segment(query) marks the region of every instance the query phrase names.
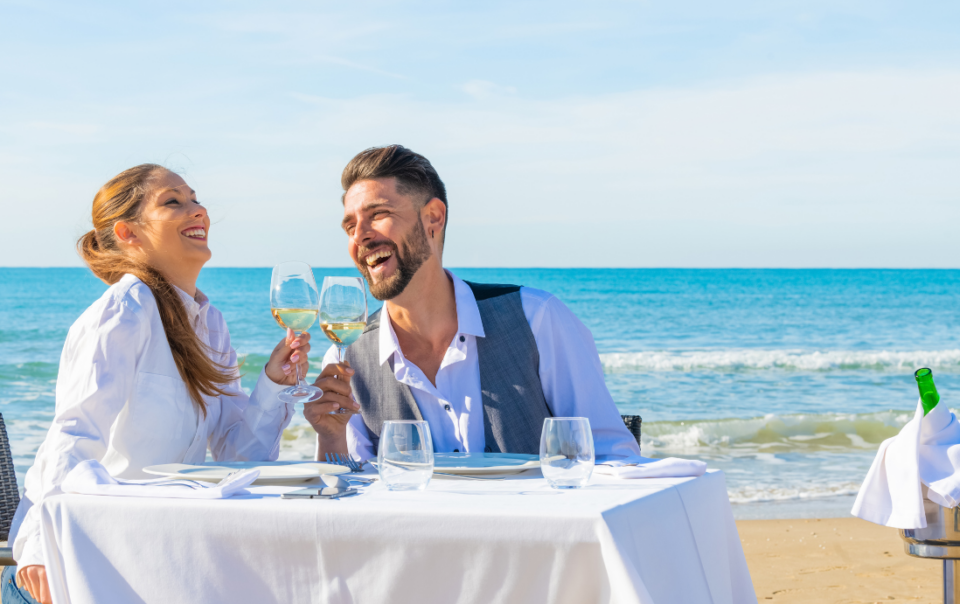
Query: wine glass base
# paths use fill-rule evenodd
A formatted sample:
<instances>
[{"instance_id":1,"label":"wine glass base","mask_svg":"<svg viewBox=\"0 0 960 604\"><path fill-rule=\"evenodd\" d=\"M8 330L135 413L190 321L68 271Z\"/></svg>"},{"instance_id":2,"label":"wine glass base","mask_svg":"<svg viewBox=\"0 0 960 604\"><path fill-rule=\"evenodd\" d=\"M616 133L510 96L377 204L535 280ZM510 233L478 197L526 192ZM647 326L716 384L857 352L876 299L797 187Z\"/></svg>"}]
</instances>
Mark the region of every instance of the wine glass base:
<instances>
[{"instance_id":1,"label":"wine glass base","mask_svg":"<svg viewBox=\"0 0 960 604\"><path fill-rule=\"evenodd\" d=\"M280 401L286 403L309 403L318 401L323 395L322 389L311 386L300 387L294 386L281 391L278 396Z\"/></svg>"}]
</instances>

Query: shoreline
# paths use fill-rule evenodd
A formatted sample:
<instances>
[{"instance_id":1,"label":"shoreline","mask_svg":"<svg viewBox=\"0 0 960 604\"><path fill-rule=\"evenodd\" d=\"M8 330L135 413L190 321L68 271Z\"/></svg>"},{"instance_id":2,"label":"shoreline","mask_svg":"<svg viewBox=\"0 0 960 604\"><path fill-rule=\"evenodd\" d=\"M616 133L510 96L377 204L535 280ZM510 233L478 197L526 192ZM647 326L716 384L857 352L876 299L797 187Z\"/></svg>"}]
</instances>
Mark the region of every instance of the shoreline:
<instances>
[{"instance_id":1,"label":"shoreline","mask_svg":"<svg viewBox=\"0 0 960 604\"><path fill-rule=\"evenodd\" d=\"M759 603L778 602L792 604L860 604L904 601L934 604L942 601L942 561L914 558L904 553L903 543L896 529L876 525L857 518L737 520L736 524Z\"/></svg>"},{"instance_id":2,"label":"shoreline","mask_svg":"<svg viewBox=\"0 0 960 604\"><path fill-rule=\"evenodd\" d=\"M857 495L841 495L831 497L801 498L773 501L768 501L741 503L730 503L736 521L762 520L848 519L853 518L850 512Z\"/></svg>"}]
</instances>

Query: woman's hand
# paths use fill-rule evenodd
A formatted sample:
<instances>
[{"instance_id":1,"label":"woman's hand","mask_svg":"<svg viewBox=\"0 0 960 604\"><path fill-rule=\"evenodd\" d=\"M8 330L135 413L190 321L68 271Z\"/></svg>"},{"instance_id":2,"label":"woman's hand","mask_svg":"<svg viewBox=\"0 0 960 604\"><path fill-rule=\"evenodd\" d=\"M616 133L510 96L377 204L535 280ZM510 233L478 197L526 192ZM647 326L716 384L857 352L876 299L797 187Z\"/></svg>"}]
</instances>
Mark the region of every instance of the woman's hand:
<instances>
[{"instance_id":1,"label":"woman's hand","mask_svg":"<svg viewBox=\"0 0 960 604\"><path fill-rule=\"evenodd\" d=\"M52 604L52 599L50 594L44 565L31 565L19 569L16 578L18 586L26 589L34 599L41 604Z\"/></svg>"},{"instance_id":2,"label":"woman's hand","mask_svg":"<svg viewBox=\"0 0 960 604\"><path fill-rule=\"evenodd\" d=\"M288 329L286 338L275 347L265 367L265 374L275 383L285 385L296 385L296 365L300 365L300 375L305 376L309 366L307 355L310 349L310 336L309 332L304 332L299 336L295 336L292 330Z\"/></svg>"},{"instance_id":3,"label":"woman's hand","mask_svg":"<svg viewBox=\"0 0 960 604\"><path fill-rule=\"evenodd\" d=\"M347 454L346 427L349 420L360 408L359 404L351 398L350 379L354 372L347 361L340 364L330 364L324 368L314 385L324 391L323 395L318 401L304 404L304 416L318 434L318 459L322 460L327 453Z\"/></svg>"}]
</instances>

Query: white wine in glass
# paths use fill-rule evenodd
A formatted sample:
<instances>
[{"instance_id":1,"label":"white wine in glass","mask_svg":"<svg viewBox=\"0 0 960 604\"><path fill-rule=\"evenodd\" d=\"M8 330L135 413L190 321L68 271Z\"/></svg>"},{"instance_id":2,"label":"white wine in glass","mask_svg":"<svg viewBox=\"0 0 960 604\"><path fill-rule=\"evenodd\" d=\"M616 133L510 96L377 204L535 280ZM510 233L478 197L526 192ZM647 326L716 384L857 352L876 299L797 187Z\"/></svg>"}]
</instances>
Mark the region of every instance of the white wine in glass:
<instances>
[{"instance_id":1,"label":"white wine in glass","mask_svg":"<svg viewBox=\"0 0 960 604\"><path fill-rule=\"evenodd\" d=\"M286 262L276 266L273 270L270 297L272 315L282 328L291 329L297 336L306 331L314 324L318 315L319 297L312 269L308 264L300 262ZM305 382L300 373L300 362L295 363L297 384L280 392L279 399L285 403L314 402L321 398L323 391Z\"/></svg>"},{"instance_id":2,"label":"white wine in glass","mask_svg":"<svg viewBox=\"0 0 960 604\"><path fill-rule=\"evenodd\" d=\"M323 332L338 348L338 360L342 361L343 350L359 338L366 326L367 314L366 294L362 278L354 277L324 277L320 298L320 322Z\"/></svg>"},{"instance_id":3,"label":"white wine in glass","mask_svg":"<svg viewBox=\"0 0 960 604\"><path fill-rule=\"evenodd\" d=\"M362 278L352 277L325 277L320 296L320 326L326 336L338 348L338 361L342 362L344 349L359 338L366 326L367 314L366 292ZM342 408L334 413L347 413Z\"/></svg>"}]
</instances>

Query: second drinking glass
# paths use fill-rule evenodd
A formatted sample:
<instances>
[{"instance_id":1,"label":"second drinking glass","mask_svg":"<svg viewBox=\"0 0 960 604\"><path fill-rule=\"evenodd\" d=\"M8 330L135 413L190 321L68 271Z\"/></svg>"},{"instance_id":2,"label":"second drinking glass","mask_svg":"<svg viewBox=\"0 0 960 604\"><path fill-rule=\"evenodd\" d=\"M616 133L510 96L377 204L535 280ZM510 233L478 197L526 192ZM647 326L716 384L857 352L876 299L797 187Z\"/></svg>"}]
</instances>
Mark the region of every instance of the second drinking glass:
<instances>
[{"instance_id":1,"label":"second drinking glass","mask_svg":"<svg viewBox=\"0 0 960 604\"><path fill-rule=\"evenodd\" d=\"M550 486L557 489L568 489L581 488L588 483L595 464L595 452L591 429L588 418L569 417L565 418L548 418L544 420L540 448L541 471Z\"/></svg>"},{"instance_id":2,"label":"second drinking glass","mask_svg":"<svg viewBox=\"0 0 960 604\"><path fill-rule=\"evenodd\" d=\"M324 278L320 298L320 326L326 336L338 348L338 361L342 362L344 349L359 338L366 326L367 312L366 294L363 279L355 277L333 277L329 276ZM348 412L342 408L335 412L341 414Z\"/></svg>"},{"instance_id":3,"label":"second drinking glass","mask_svg":"<svg viewBox=\"0 0 960 604\"><path fill-rule=\"evenodd\" d=\"M406 420L391 420L383 422L378 450L378 468L381 481L390 490L424 490L431 480L434 468L434 457L432 440L429 426L426 421Z\"/></svg>"}]
</instances>

